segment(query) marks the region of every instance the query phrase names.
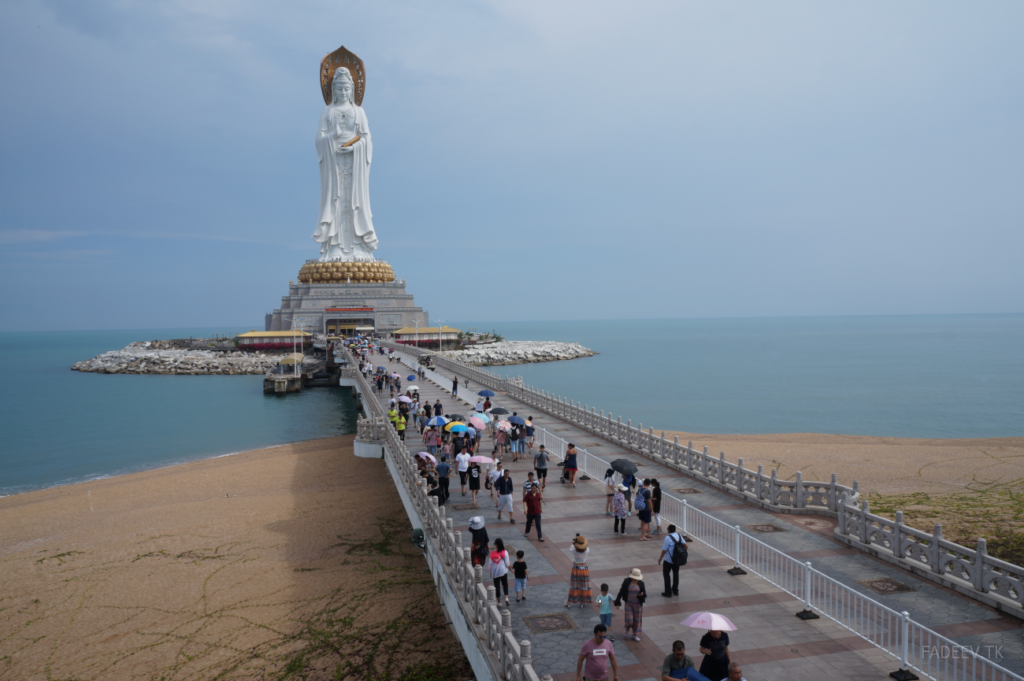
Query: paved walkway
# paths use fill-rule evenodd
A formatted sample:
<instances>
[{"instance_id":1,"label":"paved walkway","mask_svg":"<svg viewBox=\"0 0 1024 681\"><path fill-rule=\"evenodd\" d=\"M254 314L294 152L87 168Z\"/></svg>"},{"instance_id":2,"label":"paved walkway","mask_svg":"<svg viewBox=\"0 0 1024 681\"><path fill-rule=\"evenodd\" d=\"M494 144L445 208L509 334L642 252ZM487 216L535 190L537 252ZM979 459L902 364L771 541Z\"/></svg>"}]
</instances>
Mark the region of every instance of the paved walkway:
<instances>
[{"instance_id":1,"label":"paved walkway","mask_svg":"<svg viewBox=\"0 0 1024 681\"><path fill-rule=\"evenodd\" d=\"M516 524L497 519L496 507L486 490L481 490L476 508L462 495L455 475L447 512L457 528L474 515L484 515L491 541L500 536L510 551L525 550L530 576L526 602L510 604L515 637L532 641L534 665L539 674L552 674L556 681L574 680L577 651L599 621L596 606L564 608L571 566L570 543L577 532L590 541L589 574L596 593L605 582L613 594L633 567L642 569L649 596L644 612L642 642L621 641L623 612L616 609L613 627L621 680L660 679L659 667L674 640L682 639L698 667L700 662L698 643L704 631L681 627L678 623L693 611L712 610L728 616L739 628L731 634L730 650L749 680L785 679L793 681L829 678L883 680L899 666L892 658L828 618L804 621L793 616L803 604L755 575L734 577L726 573L733 561L699 542L690 545L690 558L680 575L680 597L662 598L662 576L657 564L661 541L638 542L638 520L632 516L626 537L613 536L612 519L606 515L603 481L578 481L575 489L559 483L558 468L552 468L542 514L545 542L523 536L525 519L516 494ZM908 610L914 619L963 645L982 646L1003 667L1024 674L1024 623L833 540L834 520L825 517L776 514L752 506L638 455L499 394L491 401L606 459L625 457L640 465L640 477L656 477L664 489L686 494L689 503L733 525L773 525L778 531L760 534L758 538L896 610ZM442 388L427 380L418 382L421 396L433 403L439 397L448 413L466 413L466 405L483 386L461 387L458 402L450 394L450 379ZM879 596L856 582L887 577L913 588L910 592ZM532 460L513 463L509 454L503 460L518 486L532 468ZM410 452L422 451L418 437L411 431L408 439ZM530 630L527 617L551 615L532 624L541 631ZM482 453L489 454L492 443L486 435ZM469 546L469 532L463 531L464 543Z\"/></svg>"}]
</instances>

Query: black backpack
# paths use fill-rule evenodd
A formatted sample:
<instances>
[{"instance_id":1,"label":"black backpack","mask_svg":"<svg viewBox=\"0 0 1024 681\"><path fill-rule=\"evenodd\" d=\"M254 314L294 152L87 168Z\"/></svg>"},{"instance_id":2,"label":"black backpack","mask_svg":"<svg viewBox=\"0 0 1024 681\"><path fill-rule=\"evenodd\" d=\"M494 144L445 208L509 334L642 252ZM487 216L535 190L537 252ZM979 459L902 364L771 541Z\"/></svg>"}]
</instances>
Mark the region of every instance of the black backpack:
<instances>
[{"instance_id":1,"label":"black backpack","mask_svg":"<svg viewBox=\"0 0 1024 681\"><path fill-rule=\"evenodd\" d=\"M669 535L673 542L672 553L672 561L675 565L682 566L686 565L688 558L688 549L685 543L680 539L675 538L679 535Z\"/></svg>"}]
</instances>

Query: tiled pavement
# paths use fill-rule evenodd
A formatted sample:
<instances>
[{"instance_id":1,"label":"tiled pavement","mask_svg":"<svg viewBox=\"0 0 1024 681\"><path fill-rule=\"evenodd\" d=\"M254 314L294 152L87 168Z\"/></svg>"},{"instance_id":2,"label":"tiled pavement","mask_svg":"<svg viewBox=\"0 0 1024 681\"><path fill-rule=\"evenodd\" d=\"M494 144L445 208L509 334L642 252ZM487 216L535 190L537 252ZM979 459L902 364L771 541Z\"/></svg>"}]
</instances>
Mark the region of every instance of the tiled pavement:
<instances>
[{"instance_id":1,"label":"tiled pavement","mask_svg":"<svg viewBox=\"0 0 1024 681\"><path fill-rule=\"evenodd\" d=\"M662 598L662 579L657 563L661 542L638 542L636 518L630 518L626 537L613 536L611 519L604 515L603 482L578 482L576 490L558 483L558 468L552 468L542 516L546 542L522 536L525 517L517 501L515 524L497 520L495 504L484 489L478 496L479 510L457 510L451 507L471 501L461 495L458 478L454 476L448 514L459 528L473 515L484 515L491 540L500 536L511 551L522 549L531 572L526 601L517 604L511 593L514 636L532 641L535 669L560 681L574 680L577 652L599 621L596 607L564 608L571 565L570 543L577 531L590 539L590 578L595 589L607 582L613 594L631 568L641 567L648 590L641 643L621 641L622 611L616 610L613 629L621 679L628 681L661 677L657 669L675 639L682 639L698 667L700 632L677 624L690 612L710 609L728 616L739 628L731 636L732 659L742 663L746 679L886 679L899 665L889 656L826 617L804 622L793 615L802 608L800 602L755 575L733 577L725 571L733 562L702 543L691 544L689 564L680 571L680 597ZM623 452L613 444L499 394L492 401L524 416L533 416L534 423L605 458L627 457L640 465L640 477L658 477L663 489L692 488L699 492L686 495L688 502L730 524L750 525L770 523L786 531L760 534L758 538L893 609L910 611L912 618L963 645L982 646L999 664L1018 673L1024 672L1024 623L832 540L833 520L823 517L776 514L751 506L634 453ZM442 388L427 380L417 382L421 395L432 402L439 397L448 412L462 412L482 386L461 387L458 403L449 393L450 381ZM575 629L536 634L527 628L524 616L566 613ZM911 587L911 592L879 596L856 583L860 581L888 577ZM533 461L513 463L508 455L504 458L515 482L521 485ZM420 451L415 433L409 432L409 451ZM490 440L485 435L484 452L490 451ZM463 532L464 542L469 545L469 532Z\"/></svg>"}]
</instances>

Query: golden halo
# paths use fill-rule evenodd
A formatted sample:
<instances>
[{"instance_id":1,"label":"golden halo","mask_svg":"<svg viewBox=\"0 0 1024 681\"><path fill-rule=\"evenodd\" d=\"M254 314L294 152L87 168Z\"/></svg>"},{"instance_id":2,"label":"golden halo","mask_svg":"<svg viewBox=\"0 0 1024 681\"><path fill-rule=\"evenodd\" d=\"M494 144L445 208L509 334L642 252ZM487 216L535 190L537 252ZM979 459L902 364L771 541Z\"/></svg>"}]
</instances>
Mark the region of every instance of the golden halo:
<instances>
[{"instance_id":1,"label":"golden halo","mask_svg":"<svg viewBox=\"0 0 1024 681\"><path fill-rule=\"evenodd\" d=\"M321 89L325 104L330 104L332 96L331 90L334 74L338 67L343 66L348 68L353 78L355 88L354 99L356 105L361 106L365 90L365 68L363 62L359 57L342 46L322 59L320 69Z\"/></svg>"}]
</instances>

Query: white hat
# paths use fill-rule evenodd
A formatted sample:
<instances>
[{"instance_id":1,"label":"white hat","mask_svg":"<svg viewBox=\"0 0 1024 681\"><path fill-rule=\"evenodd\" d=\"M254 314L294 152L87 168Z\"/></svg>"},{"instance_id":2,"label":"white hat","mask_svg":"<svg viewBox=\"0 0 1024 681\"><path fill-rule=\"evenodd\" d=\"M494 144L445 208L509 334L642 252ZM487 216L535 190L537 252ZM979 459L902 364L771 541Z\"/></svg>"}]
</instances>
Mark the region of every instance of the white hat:
<instances>
[{"instance_id":1,"label":"white hat","mask_svg":"<svg viewBox=\"0 0 1024 681\"><path fill-rule=\"evenodd\" d=\"M483 528L485 522L483 516L476 516L469 519L469 526L471 530L478 530Z\"/></svg>"},{"instance_id":2,"label":"white hat","mask_svg":"<svg viewBox=\"0 0 1024 681\"><path fill-rule=\"evenodd\" d=\"M630 579L641 580L643 579L641 570L638 568L633 568L629 575Z\"/></svg>"},{"instance_id":3,"label":"white hat","mask_svg":"<svg viewBox=\"0 0 1024 681\"><path fill-rule=\"evenodd\" d=\"M624 485L620 483L616 488L619 491L624 492L628 491L629 488L628 488Z\"/></svg>"}]
</instances>

